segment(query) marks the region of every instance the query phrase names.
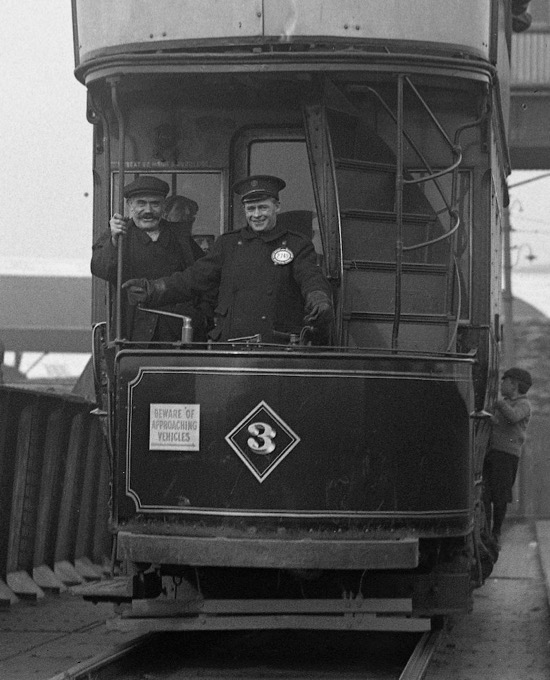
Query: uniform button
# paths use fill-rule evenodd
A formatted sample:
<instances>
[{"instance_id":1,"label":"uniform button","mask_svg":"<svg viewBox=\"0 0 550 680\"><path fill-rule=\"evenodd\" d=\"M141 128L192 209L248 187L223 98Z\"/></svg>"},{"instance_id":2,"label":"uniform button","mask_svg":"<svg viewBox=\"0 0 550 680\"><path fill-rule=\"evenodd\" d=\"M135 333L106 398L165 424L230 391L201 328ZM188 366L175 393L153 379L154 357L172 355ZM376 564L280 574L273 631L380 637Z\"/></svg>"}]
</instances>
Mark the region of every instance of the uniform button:
<instances>
[{"instance_id":1,"label":"uniform button","mask_svg":"<svg viewBox=\"0 0 550 680\"><path fill-rule=\"evenodd\" d=\"M262 320L266 320L268 318L266 316L262 316L261 318Z\"/></svg>"}]
</instances>

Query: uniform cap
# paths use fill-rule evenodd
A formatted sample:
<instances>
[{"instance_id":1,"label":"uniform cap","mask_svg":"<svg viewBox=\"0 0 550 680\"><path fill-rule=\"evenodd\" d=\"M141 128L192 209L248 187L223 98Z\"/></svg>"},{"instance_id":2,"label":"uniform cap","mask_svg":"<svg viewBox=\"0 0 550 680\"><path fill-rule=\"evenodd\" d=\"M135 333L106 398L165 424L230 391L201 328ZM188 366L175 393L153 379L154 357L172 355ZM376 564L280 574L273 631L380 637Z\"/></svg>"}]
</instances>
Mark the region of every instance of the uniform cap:
<instances>
[{"instance_id":1,"label":"uniform cap","mask_svg":"<svg viewBox=\"0 0 550 680\"><path fill-rule=\"evenodd\" d=\"M169 185L165 182L153 176L149 176L143 175L124 187L124 197L128 199L129 198L141 194L157 194L166 197L170 189Z\"/></svg>"},{"instance_id":2,"label":"uniform cap","mask_svg":"<svg viewBox=\"0 0 550 680\"><path fill-rule=\"evenodd\" d=\"M264 199L268 197L279 200L279 191L285 188L286 184L283 180L277 177L268 175L253 175L239 181L233 185L233 191L241 196L242 203Z\"/></svg>"},{"instance_id":3,"label":"uniform cap","mask_svg":"<svg viewBox=\"0 0 550 680\"><path fill-rule=\"evenodd\" d=\"M178 208L187 207L193 216L198 212L199 206L197 202L185 196L181 195L172 195L167 198L164 208L166 213L169 213L176 205Z\"/></svg>"},{"instance_id":4,"label":"uniform cap","mask_svg":"<svg viewBox=\"0 0 550 680\"><path fill-rule=\"evenodd\" d=\"M531 387L532 383L532 379L529 372L520 368L512 367L504 372L503 378L509 377L519 382L524 383L527 387Z\"/></svg>"}]
</instances>

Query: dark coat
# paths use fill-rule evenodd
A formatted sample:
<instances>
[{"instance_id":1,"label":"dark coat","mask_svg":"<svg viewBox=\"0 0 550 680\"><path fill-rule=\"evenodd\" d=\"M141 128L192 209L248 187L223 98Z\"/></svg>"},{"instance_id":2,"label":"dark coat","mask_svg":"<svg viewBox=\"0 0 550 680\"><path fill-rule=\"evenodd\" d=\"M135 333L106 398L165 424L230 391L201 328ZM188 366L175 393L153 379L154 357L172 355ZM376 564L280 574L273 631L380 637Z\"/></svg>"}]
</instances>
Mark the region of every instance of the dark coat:
<instances>
[{"instance_id":1,"label":"dark coat","mask_svg":"<svg viewBox=\"0 0 550 680\"><path fill-rule=\"evenodd\" d=\"M127 234L123 240L123 267L122 282L134 278L156 279L184 270L205 253L189 237L183 238L171 224L162 219L159 238L155 242L131 221ZM146 313L135 307L129 307L123 294L122 301L123 328L126 338L135 341L177 341L181 336L181 321ZM110 230L99 237L93 246L91 270L94 275L116 285L117 259L117 248L112 244ZM160 310L192 316L194 329L200 331L205 325L205 315L197 308L199 303L189 294L181 299L178 304L158 307Z\"/></svg>"},{"instance_id":2,"label":"dark coat","mask_svg":"<svg viewBox=\"0 0 550 680\"><path fill-rule=\"evenodd\" d=\"M312 241L298 232L276 226L274 230L264 233L256 233L249 227L220 236L209 253L184 272L178 272L163 280L166 287L165 299L176 301L192 291L199 293L207 292L217 295L217 305L215 310L216 326L210 334L214 340L226 341L230 339L260 334L264 342L274 341L273 331L285 333L299 333L304 324L304 305L307 294L313 291L323 291L331 298L331 287L317 263L317 259ZM276 264L271 256L279 248L287 249L292 255L292 260L286 264Z\"/></svg>"}]
</instances>

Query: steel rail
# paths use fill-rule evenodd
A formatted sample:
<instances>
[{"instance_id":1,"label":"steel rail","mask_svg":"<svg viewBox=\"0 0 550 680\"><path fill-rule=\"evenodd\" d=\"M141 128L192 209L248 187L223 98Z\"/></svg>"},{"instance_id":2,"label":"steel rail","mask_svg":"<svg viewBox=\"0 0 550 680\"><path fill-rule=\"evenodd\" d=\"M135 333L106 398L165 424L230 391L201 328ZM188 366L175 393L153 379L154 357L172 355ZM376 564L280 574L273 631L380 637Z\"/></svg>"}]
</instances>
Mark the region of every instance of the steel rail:
<instances>
[{"instance_id":1,"label":"steel rail","mask_svg":"<svg viewBox=\"0 0 550 680\"><path fill-rule=\"evenodd\" d=\"M48 680L91 680L97 677L95 674L111 664L129 655L149 643L156 637L158 637L159 633L146 633L129 641L116 646L110 650L95 656L49 678Z\"/></svg>"},{"instance_id":2,"label":"steel rail","mask_svg":"<svg viewBox=\"0 0 550 680\"><path fill-rule=\"evenodd\" d=\"M424 633L420 639L399 678L399 680L422 680L426 673L429 664L433 655L437 649L442 632L442 628Z\"/></svg>"},{"instance_id":3,"label":"steel rail","mask_svg":"<svg viewBox=\"0 0 550 680\"><path fill-rule=\"evenodd\" d=\"M162 634L155 632L149 632L122 644L118 645L111 650L93 657L47 679L50 680L96 680L101 677L102 671L106 671L108 667L138 651L158 638ZM430 662L438 647L441 636L443 630L439 629L426 632L421 637L400 675L398 680L420 680L424 678Z\"/></svg>"}]
</instances>

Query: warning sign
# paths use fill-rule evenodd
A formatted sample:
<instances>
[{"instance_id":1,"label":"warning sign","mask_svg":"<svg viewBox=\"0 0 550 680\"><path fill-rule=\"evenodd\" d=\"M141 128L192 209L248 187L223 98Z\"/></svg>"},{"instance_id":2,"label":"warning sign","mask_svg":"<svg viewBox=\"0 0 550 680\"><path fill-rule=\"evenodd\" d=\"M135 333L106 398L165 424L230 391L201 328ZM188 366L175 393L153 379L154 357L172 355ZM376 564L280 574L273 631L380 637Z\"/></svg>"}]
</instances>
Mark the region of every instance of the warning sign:
<instances>
[{"instance_id":1,"label":"warning sign","mask_svg":"<svg viewBox=\"0 0 550 680\"><path fill-rule=\"evenodd\" d=\"M150 431L149 450L169 450L198 451L200 438L200 404L150 404Z\"/></svg>"}]
</instances>

